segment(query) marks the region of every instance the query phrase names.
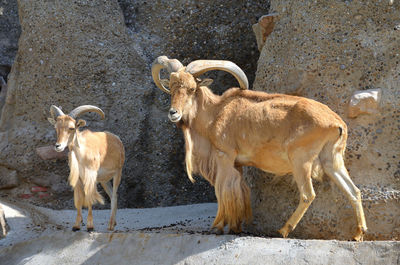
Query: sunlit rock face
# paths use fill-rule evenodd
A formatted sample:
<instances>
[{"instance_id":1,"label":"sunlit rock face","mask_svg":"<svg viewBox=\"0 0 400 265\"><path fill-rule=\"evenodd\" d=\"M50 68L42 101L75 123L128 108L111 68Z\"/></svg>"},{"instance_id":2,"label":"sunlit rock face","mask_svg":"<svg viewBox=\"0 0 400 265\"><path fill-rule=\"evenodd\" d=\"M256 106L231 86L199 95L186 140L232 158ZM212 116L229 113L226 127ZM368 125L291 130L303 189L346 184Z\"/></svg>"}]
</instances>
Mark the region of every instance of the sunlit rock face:
<instances>
[{"instance_id":1,"label":"sunlit rock face","mask_svg":"<svg viewBox=\"0 0 400 265\"><path fill-rule=\"evenodd\" d=\"M266 39L260 57L253 89L276 93L284 93L308 97L326 104L343 118L348 125L349 135L346 153L346 165L354 182L361 189L368 230L365 239L400 239L400 209L399 205L400 193L400 109L400 33L398 29L400 13L400 3L395 1L390 6L389 1L358 2L354 1L271 1L270 11L278 14L273 32ZM356 227L356 220L350 204L339 189L325 175L323 183L315 183L316 198L295 230L289 235L294 237L350 239ZM252 169L247 172L247 179L251 183L255 221L248 229L277 236L276 231L284 224L297 207L299 197L296 185L291 183L290 176L271 183L271 176ZM367 93L371 89L379 90L379 103L371 100L366 108L373 107L374 111L361 111L355 115L349 107L353 94L357 91Z\"/></svg>"}]
</instances>

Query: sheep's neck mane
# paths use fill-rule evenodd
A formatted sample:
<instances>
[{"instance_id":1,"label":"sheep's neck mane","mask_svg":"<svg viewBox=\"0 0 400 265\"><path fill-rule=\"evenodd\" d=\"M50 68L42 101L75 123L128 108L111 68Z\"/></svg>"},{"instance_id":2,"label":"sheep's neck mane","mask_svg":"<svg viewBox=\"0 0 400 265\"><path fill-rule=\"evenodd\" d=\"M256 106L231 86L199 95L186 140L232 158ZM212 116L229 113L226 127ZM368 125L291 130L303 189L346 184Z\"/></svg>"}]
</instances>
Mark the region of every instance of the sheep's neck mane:
<instances>
[{"instance_id":1,"label":"sheep's neck mane","mask_svg":"<svg viewBox=\"0 0 400 265\"><path fill-rule=\"evenodd\" d=\"M187 121L181 124L185 140L186 158L185 156L187 174L190 180L194 182L192 175L192 173L199 173L213 185L215 181L216 168L217 164L215 158L216 153L208 137L209 129L215 118L215 112L219 102L220 102L220 96L214 94L206 87L199 87L196 92L196 97L190 113L189 112Z\"/></svg>"},{"instance_id":2,"label":"sheep's neck mane","mask_svg":"<svg viewBox=\"0 0 400 265\"><path fill-rule=\"evenodd\" d=\"M71 151L76 148L80 148L80 142L81 132L78 130L77 129L73 136L71 141L69 141L68 146L69 150Z\"/></svg>"},{"instance_id":3,"label":"sheep's neck mane","mask_svg":"<svg viewBox=\"0 0 400 265\"><path fill-rule=\"evenodd\" d=\"M194 105L190 114L189 113L189 118L188 127L197 131L201 135L207 137L210 125L211 125L215 118L215 111L217 107L221 100L219 95L215 95L208 87L202 86L197 89L196 94L196 98L194 102Z\"/></svg>"}]
</instances>

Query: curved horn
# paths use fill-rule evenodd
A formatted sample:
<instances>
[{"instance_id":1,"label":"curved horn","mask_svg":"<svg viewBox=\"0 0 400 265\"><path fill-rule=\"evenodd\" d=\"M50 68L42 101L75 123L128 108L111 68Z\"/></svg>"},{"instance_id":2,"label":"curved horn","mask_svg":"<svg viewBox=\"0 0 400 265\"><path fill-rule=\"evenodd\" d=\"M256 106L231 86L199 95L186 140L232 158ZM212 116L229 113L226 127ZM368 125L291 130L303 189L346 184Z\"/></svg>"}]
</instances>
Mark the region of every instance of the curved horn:
<instances>
[{"instance_id":1,"label":"curved horn","mask_svg":"<svg viewBox=\"0 0 400 265\"><path fill-rule=\"evenodd\" d=\"M166 67L169 73L176 72L182 68L185 67L176 59L168 59L168 57L164 56L160 56L155 59L155 60L152 65L152 76L154 81L158 88L159 88L165 92L170 94L170 90L166 88L161 84L160 79L160 70Z\"/></svg>"},{"instance_id":2,"label":"curved horn","mask_svg":"<svg viewBox=\"0 0 400 265\"><path fill-rule=\"evenodd\" d=\"M95 106L91 105L84 105L80 106L71 111L69 115L70 116L74 119L75 119L80 115L87 112L94 112L98 113L101 117L101 119L104 119L105 117L105 115L103 111L99 108Z\"/></svg>"},{"instance_id":3,"label":"curved horn","mask_svg":"<svg viewBox=\"0 0 400 265\"><path fill-rule=\"evenodd\" d=\"M56 119L58 116L65 115L61 109L54 105L51 105L50 109L50 113L53 119Z\"/></svg>"},{"instance_id":4,"label":"curved horn","mask_svg":"<svg viewBox=\"0 0 400 265\"><path fill-rule=\"evenodd\" d=\"M238 81L241 89L248 89L248 81L246 76L242 69L234 63L229 61L219 60L197 60L192 62L187 66L185 71L191 74L195 77L197 77L204 73L208 71L215 70L220 70L225 71L233 75Z\"/></svg>"}]
</instances>

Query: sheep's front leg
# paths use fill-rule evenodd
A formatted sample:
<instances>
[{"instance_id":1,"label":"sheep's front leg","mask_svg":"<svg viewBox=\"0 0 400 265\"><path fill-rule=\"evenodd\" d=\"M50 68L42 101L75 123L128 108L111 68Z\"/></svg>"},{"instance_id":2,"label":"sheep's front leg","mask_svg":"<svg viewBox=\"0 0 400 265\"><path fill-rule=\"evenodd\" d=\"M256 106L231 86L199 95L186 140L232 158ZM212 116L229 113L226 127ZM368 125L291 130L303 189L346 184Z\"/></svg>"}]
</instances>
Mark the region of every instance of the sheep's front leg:
<instances>
[{"instance_id":1,"label":"sheep's front leg","mask_svg":"<svg viewBox=\"0 0 400 265\"><path fill-rule=\"evenodd\" d=\"M84 196L83 192L82 187L81 185L77 185L74 189L74 203L77 210L77 214L75 223L72 229L72 231L76 231L80 230L80 226L82 222L82 208Z\"/></svg>"},{"instance_id":2,"label":"sheep's front leg","mask_svg":"<svg viewBox=\"0 0 400 265\"><path fill-rule=\"evenodd\" d=\"M2 235L4 237L7 235L8 227L5 217L5 214L3 209L0 203L0 224L2 229L0 236L1 239Z\"/></svg>"},{"instance_id":3,"label":"sheep's front leg","mask_svg":"<svg viewBox=\"0 0 400 265\"><path fill-rule=\"evenodd\" d=\"M230 232L239 233L242 231L242 221L249 221L251 218L250 190L239 171L234 166L233 160L229 160L227 156L223 154L219 154L217 174L215 181L215 192L218 203L218 210L217 215L212 226L219 230L219 233L223 233L224 226L228 223Z\"/></svg>"}]
</instances>

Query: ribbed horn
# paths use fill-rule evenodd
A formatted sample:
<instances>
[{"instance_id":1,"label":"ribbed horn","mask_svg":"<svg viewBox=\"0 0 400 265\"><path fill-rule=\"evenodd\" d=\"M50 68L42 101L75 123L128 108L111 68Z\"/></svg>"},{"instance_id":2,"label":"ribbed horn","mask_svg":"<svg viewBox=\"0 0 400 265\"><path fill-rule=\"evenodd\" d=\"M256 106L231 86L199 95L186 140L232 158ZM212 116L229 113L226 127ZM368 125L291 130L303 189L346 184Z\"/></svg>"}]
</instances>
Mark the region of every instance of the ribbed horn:
<instances>
[{"instance_id":1,"label":"ribbed horn","mask_svg":"<svg viewBox=\"0 0 400 265\"><path fill-rule=\"evenodd\" d=\"M50 113L53 119L56 119L58 116L65 115L61 109L54 105L51 105L50 109Z\"/></svg>"},{"instance_id":2,"label":"ribbed horn","mask_svg":"<svg viewBox=\"0 0 400 265\"><path fill-rule=\"evenodd\" d=\"M197 77L203 74L208 71L215 70L220 70L225 71L233 75L238 81L241 89L248 89L248 80L245 74L239 66L234 63L230 61L218 60L197 60L192 62L187 66L185 71L191 74L195 77Z\"/></svg>"},{"instance_id":3,"label":"ribbed horn","mask_svg":"<svg viewBox=\"0 0 400 265\"><path fill-rule=\"evenodd\" d=\"M152 65L152 76L154 81L158 88L167 93L170 94L170 90L165 87L164 87L160 81L160 72L163 68L167 68L167 69L169 73L176 72L182 68L184 67L180 61L176 59L168 59L168 57L164 56L160 56L155 59L155 60Z\"/></svg>"},{"instance_id":4,"label":"ribbed horn","mask_svg":"<svg viewBox=\"0 0 400 265\"><path fill-rule=\"evenodd\" d=\"M103 111L99 108L95 106L91 105L83 105L81 106L80 106L71 111L69 115L70 116L75 119L79 116L87 112L94 112L98 113L101 117L101 119L104 119L105 117L105 115Z\"/></svg>"}]
</instances>

